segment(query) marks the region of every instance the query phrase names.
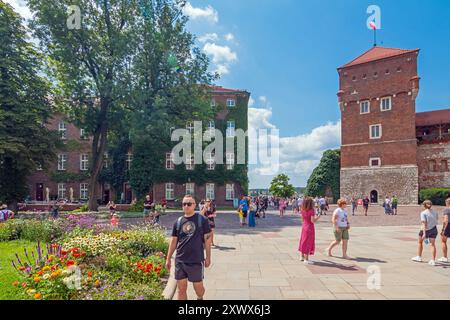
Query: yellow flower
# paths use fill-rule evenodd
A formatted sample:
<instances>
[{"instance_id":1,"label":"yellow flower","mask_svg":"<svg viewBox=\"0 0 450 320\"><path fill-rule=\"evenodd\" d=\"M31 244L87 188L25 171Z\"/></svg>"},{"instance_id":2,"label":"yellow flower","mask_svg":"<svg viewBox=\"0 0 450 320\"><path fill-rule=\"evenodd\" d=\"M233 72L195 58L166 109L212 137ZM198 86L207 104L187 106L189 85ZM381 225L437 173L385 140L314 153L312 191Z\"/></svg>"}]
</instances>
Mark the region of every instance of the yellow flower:
<instances>
[{"instance_id":1,"label":"yellow flower","mask_svg":"<svg viewBox=\"0 0 450 320\"><path fill-rule=\"evenodd\" d=\"M40 293L36 293L34 296L35 299L41 299L42 298L42 294Z\"/></svg>"},{"instance_id":2,"label":"yellow flower","mask_svg":"<svg viewBox=\"0 0 450 320\"><path fill-rule=\"evenodd\" d=\"M32 289L28 289L26 292L29 294L33 294L37 291L33 289Z\"/></svg>"},{"instance_id":3,"label":"yellow flower","mask_svg":"<svg viewBox=\"0 0 450 320\"><path fill-rule=\"evenodd\" d=\"M39 277L35 277L34 280L36 283L40 281L42 279Z\"/></svg>"},{"instance_id":4,"label":"yellow flower","mask_svg":"<svg viewBox=\"0 0 450 320\"><path fill-rule=\"evenodd\" d=\"M41 269L45 272L46 271L50 271L48 270L52 269L48 266L45 266Z\"/></svg>"}]
</instances>

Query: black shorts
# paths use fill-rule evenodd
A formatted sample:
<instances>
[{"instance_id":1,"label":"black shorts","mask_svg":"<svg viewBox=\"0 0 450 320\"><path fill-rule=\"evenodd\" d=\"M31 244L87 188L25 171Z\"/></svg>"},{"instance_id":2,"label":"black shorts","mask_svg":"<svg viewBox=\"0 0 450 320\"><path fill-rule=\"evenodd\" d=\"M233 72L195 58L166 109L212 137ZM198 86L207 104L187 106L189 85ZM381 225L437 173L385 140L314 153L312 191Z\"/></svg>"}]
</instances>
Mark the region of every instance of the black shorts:
<instances>
[{"instance_id":1,"label":"black shorts","mask_svg":"<svg viewBox=\"0 0 450 320\"><path fill-rule=\"evenodd\" d=\"M248 214L248 211L247 210L243 211L245 210L241 211L243 212L243 217L246 218Z\"/></svg>"},{"instance_id":2,"label":"black shorts","mask_svg":"<svg viewBox=\"0 0 450 320\"><path fill-rule=\"evenodd\" d=\"M392 204L392 209L397 209L397 204Z\"/></svg>"},{"instance_id":3,"label":"black shorts","mask_svg":"<svg viewBox=\"0 0 450 320\"><path fill-rule=\"evenodd\" d=\"M178 280L183 280L187 278L189 280L188 281L196 283L197 282L202 282L204 278L204 264L202 263L188 263L176 262L175 267L175 279Z\"/></svg>"},{"instance_id":4,"label":"black shorts","mask_svg":"<svg viewBox=\"0 0 450 320\"><path fill-rule=\"evenodd\" d=\"M425 237L428 238L435 239L437 238L438 232L437 227L433 227L435 228L426 231L425 233ZM423 231L422 229L419 233L419 237L423 237Z\"/></svg>"},{"instance_id":5,"label":"black shorts","mask_svg":"<svg viewBox=\"0 0 450 320\"><path fill-rule=\"evenodd\" d=\"M208 218L209 225L211 229L215 229L215 222L214 218Z\"/></svg>"},{"instance_id":6,"label":"black shorts","mask_svg":"<svg viewBox=\"0 0 450 320\"><path fill-rule=\"evenodd\" d=\"M447 226L443 233L445 237L450 238L450 224L448 225Z\"/></svg>"}]
</instances>

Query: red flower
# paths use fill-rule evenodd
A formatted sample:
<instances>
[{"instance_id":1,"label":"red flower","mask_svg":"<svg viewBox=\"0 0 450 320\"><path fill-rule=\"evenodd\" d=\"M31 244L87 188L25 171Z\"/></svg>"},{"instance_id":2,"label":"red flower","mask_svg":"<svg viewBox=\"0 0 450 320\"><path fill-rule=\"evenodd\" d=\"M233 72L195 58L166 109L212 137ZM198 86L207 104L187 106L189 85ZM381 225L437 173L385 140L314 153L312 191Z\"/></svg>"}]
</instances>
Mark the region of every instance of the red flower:
<instances>
[{"instance_id":1,"label":"red flower","mask_svg":"<svg viewBox=\"0 0 450 320\"><path fill-rule=\"evenodd\" d=\"M78 258L82 255L78 253L74 253L73 256L74 258Z\"/></svg>"},{"instance_id":2,"label":"red flower","mask_svg":"<svg viewBox=\"0 0 450 320\"><path fill-rule=\"evenodd\" d=\"M38 271L37 274L39 275L43 275L44 272L41 270L42 271Z\"/></svg>"},{"instance_id":3,"label":"red flower","mask_svg":"<svg viewBox=\"0 0 450 320\"><path fill-rule=\"evenodd\" d=\"M67 254L67 251L66 250L62 250L61 252L61 256L62 254L63 256Z\"/></svg>"},{"instance_id":4,"label":"red flower","mask_svg":"<svg viewBox=\"0 0 450 320\"><path fill-rule=\"evenodd\" d=\"M66 263L67 266L71 266L74 265L75 262L72 260L68 260Z\"/></svg>"},{"instance_id":5,"label":"red flower","mask_svg":"<svg viewBox=\"0 0 450 320\"><path fill-rule=\"evenodd\" d=\"M25 288L27 287L27 283L23 282L25 283L22 283L22 287Z\"/></svg>"},{"instance_id":6,"label":"red flower","mask_svg":"<svg viewBox=\"0 0 450 320\"><path fill-rule=\"evenodd\" d=\"M86 256L86 252L82 252L81 255L82 257Z\"/></svg>"},{"instance_id":7,"label":"red flower","mask_svg":"<svg viewBox=\"0 0 450 320\"><path fill-rule=\"evenodd\" d=\"M91 278L92 276L92 272L88 272L88 277Z\"/></svg>"}]
</instances>

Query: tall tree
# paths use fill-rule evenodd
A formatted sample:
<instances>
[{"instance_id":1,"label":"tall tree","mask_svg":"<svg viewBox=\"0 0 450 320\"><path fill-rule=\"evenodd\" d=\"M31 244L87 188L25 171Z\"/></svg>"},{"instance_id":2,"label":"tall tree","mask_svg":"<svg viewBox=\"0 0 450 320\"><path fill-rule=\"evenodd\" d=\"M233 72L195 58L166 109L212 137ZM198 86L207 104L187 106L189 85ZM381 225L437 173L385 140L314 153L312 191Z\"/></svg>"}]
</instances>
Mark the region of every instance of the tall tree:
<instances>
[{"instance_id":1,"label":"tall tree","mask_svg":"<svg viewBox=\"0 0 450 320\"><path fill-rule=\"evenodd\" d=\"M131 137L133 148L133 159L130 175L131 185L139 197L147 192L154 182L160 180L166 171L164 166L165 156L173 144L170 138L171 128L185 128L187 121L212 119L213 114L208 93L208 86L217 77L208 72L209 59L194 45L194 36L185 29L187 18L182 11L185 1L162 0L158 1L142 1L141 9L145 14L142 27L137 34L139 51L136 56L133 71L136 83L133 93L134 114L132 123Z\"/></svg>"},{"instance_id":2,"label":"tall tree","mask_svg":"<svg viewBox=\"0 0 450 320\"><path fill-rule=\"evenodd\" d=\"M285 174L281 174L275 177L274 177L271 183L269 190L269 192L273 195L277 197L281 197L286 198L293 196L295 192L295 190L294 186L289 183L289 177Z\"/></svg>"},{"instance_id":3,"label":"tall tree","mask_svg":"<svg viewBox=\"0 0 450 320\"><path fill-rule=\"evenodd\" d=\"M58 87L61 99L59 103L66 102L66 112L74 119L76 123L86 129L93 137L90 166L89 209L97 210L97 185L107 141L108 130L123 108L128 107L129 95L133 81L130 72L133 59L137 49L136 40L136 33L139 23L143 21L137 0L27 0L29 7L35 14L35 19L29 23L52 63L54 80ZM79 29L76 22L78 18L82 22ZM78 12L77 7L81 16L77 16Z\"/></svg>"},{"instance_id":4,"label":"tall tree","mask_svg":"<svg viewBox=\"0 0 450 320\"><path fill-rule=\"evenodd\" d=\"M15 210L17 202L23 199L28 194L27 177L40 165L45 168L48 163L56 158L55 151L58 144L58 135L54 132L50 132L45 126L51 114L52 107L49 102L49 83L38 74L42 74L41 63L43 57L39 56L32 44L28 40L20 16L14 12L11 6L0 1L0 139L0 201L10 203Z\"/></svg>"},{"instance_id":5,"label":"tall tree","mask_svg":"<svg viewBox=\"0 0 450 320\"><path fill-rule=\"evenodd\" d=\"M332 194L335 202L339 198L340 192L340 150L326 150L323 155L318 166L314 169L307 183L307 187L305 193L310 196L329 196Z\"/></svg>"}]
</instances>

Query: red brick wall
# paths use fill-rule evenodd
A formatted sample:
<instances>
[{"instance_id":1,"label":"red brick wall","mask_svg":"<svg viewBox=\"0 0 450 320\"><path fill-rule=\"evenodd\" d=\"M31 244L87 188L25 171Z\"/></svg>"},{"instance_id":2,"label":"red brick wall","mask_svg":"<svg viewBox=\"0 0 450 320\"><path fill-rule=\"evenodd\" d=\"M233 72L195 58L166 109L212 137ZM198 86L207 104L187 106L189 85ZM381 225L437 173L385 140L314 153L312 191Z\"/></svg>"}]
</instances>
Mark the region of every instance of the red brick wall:
<instances>
[{"instance_id":1,"label":"red brick wall","mask_svg":"<svg viewBox=\"0 0 450 320\"><path fill-rule=\"evenodd\" d=\"M417 76L417 57L416 52L404 55L345 68L339 70L340 78L340 97L342 116L342 141L343 147L341 151L342 167L363 166L368 165L370 155L375 155L382 158L382 165L416 164L415 105L412 92L413 86L411 79ZM369 127L374 124L382 124L382 137L378 139L369 139ZM380 108L381 98L386 96L392 96L392 110L382 112ZM370 99L370 114L360 114L360 106L358 102ZM364 145L347 147L344 145L367 143ZM398 141L394 143L378 144L382 142L389 142ZM367 79L362 79L365 73ZM355 75L357 81L352 81ZM400 66L401 72L396 71ZM384 73L389 69L389 74ZM378 76L374 77L376 71Z\"/></svg>"}]
</instances>

